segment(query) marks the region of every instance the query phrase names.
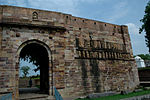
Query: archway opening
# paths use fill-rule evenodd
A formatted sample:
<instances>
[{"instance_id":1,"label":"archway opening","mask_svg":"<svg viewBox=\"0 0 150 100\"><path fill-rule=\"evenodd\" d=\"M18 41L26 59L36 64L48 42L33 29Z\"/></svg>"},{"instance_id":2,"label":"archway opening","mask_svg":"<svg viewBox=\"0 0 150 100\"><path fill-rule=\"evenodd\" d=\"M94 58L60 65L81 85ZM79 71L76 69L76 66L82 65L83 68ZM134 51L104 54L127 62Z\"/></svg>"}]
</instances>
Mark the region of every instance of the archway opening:
<instances>
[{"instance_id":1,"label":"archway opening","mask_svg":"<svg viewBox=\"0 0 150 100\"><path fill-rule=\"evenodd\" d=\"M30 68L28 69L33 70L31 71L28 72L28 76L26 75L22 76L26 79L27 82L28 80L28 85L23 87L27 87L25 88L19 87L19 93L28 93L32 92L36 93L49 94L49 61L48 52L46 48L42 45L37 43L30 43L28 44L22 48L19 57L20 55L20 64L21 62L21 61L25 61L29 63L33 63L31 64L37 67L36 68L32 66L28 67ZM36 72L38 72L38 76L37 74L35 78L35 74L33 78L33 73L32 73L33 71ZM19 86L20 86L21 82L20 80L22 79L19 79Z\"/></svg>"}]
</instances>

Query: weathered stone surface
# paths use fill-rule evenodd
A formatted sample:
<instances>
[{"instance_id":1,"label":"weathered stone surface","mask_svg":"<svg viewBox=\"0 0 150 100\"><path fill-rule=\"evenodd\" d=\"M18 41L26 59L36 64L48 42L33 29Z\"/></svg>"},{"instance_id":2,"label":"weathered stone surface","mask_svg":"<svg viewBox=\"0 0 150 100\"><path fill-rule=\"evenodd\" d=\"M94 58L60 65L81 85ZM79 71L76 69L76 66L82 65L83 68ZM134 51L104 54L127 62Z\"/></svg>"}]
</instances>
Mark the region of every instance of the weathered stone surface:
<instances>
[{"instance_id":1,"label":"weathered stone surface","mask_svg":"<svg viewBox=\"0 0 150 100\"><path fill-rule=\"evenodd\" d=\"M139 92L143 91L143 89L135 89L134 92Z\"/></svg>"},{"instance_id":2,"label":"weathered stone surface","mask_svg":"<svg viewBox=\"0 0 150 100\"><path fill-rule=\"evenodd\" d=\"M150 90L150 87L144 87L145 90Z\"/></svg>"},{"instance_id":3,"label":"weathered stone surface","mask_svg":"<svg viewBox=\"0 0 150 100\"><path fill-rule=\"evenodd\" d=\"M19 96L18 90L19 74L19 56L22 49L27 45L31 43L36 43L41 45L46 48L49 58L49 88L50 95L52 86L56 86L63 97L74 96L81 96L93 93L96 93L108 91L116 91L133 90L139 83L137 70L133 56L128 30L127 26L111 24L82 18L75 17L71 15L60 13L48 11L44 11L35 9L7 6L0 6L0 88L0 92L13 92L13 99L17 100Z\"/></svg>"},{"instance_id":4,"label":"weathered stone surface","mask_svg":"<svg viewBox=\"0 0 150 100\"><path fill-rule=\"evenodd\" d=\"M134 91L129 90L125 90L120 92L122 93L120 94L125 95L130 93Z\"/></svg>"},{"instance_id":5,"label":"weathered stone surface","mask_svg":"<svg viewBox=\"0 0 150 100\"><path fill-rule=\"evenodd\" d=\"M111 96L116 94L118 93L113 92L109 91L111 92L98 93L91 94L86 97L87 98L91 99L94 98L98 98L106 96Z\"/></svg>"}]
</instances>

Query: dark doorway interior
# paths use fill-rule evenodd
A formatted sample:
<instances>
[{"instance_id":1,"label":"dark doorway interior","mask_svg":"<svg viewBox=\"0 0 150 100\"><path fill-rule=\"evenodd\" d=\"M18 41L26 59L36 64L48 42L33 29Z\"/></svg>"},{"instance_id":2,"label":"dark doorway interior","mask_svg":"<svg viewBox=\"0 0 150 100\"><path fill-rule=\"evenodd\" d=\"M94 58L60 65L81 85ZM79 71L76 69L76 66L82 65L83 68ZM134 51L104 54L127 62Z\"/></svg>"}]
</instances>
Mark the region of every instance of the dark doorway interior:
<instances>
[{"instance_id":1,"label":"dark doorway interior","mask_svg":"<svg viewBox=\"0 0 150 100\"><path fill-rule=\"evenodd\" d=\"M35 71L40 70L40 85L38 93L49 94L49 62L48 53L45 47L39 44L35 43L32 43L28 44L24 47L23 48L20 53L20 59L25 59L23 60L29 59L31 63L32 62L34 65L38 66L35 70Z\"/></svg>"}]
</instances>

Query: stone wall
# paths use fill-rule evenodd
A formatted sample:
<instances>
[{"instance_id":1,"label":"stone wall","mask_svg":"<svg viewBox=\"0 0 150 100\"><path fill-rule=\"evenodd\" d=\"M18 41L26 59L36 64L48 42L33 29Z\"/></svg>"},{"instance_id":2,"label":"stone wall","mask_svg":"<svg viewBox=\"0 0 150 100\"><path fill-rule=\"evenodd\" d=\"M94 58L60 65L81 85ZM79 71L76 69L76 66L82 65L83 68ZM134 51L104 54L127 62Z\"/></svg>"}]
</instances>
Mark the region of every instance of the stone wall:
<instances>
[{"instance_id":1,"label":"stone wall","mask_svg":"<svg viewBox=\"0 0 150 100\"><path fill-rule=\"evenodd\" d=\"M52 86L56 86L63 97L68 96L75 96L84 95L95 92L114 91L120 91L128 89L134 89L139 83L137 70L133 56L128 30L127 26L121 26L88 19L81 18L66 14L56 12L44 11L35 9L15 7L9 6L0 6L0 25L1 23L0 32L0 92L13 92L14 98L18 99L18 95L19 65L19 54L22 48L30 42L39 43L44 46L49 48L49 71L50 89Z\"/></svg>"},{"instance_id":2,"label":"stone wall","mask_svg":"<svg viewBox=\"0 0 150 100\"><path fill-rule=\"evenodd\" d=\"M31 79L19 79L19 88L26 88L30 86L29 84L29 80ZM40 86L40 79L32 79L32 87L35 87Z\"/></svg>"}]
</instances>

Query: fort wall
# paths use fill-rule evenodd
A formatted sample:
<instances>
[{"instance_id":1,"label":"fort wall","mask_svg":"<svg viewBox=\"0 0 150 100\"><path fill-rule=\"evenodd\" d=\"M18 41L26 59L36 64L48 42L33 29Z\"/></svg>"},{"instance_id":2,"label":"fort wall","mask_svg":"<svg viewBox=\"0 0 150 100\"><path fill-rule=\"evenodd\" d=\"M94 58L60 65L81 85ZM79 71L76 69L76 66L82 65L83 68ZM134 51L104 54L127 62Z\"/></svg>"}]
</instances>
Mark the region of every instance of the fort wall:
<instances>
[{"instance_id":1,"label":"fort wall","mask_svg":"<svg viewBox=\"0 0 150 100\"><path fill-rule=\"evenodd\" d=\"M9 6L0 6L0 89L0 93L5 92L13 92L14 98L18 99L19 67L19 53L22 48L27 45L28 41L41 41L51 49L49 58L51 58L49 62L49 79L50 93L52 85L56 87L63 97L72 96L86 95L92 93L110 91L116 91L131 90L135 88L139 83L137 68L133 56L132 50L131 43L128 31L128 27L123 25L116 25L108 23L87 19L72 16L72 15L55 12L26 8L17 7Z\"/></svg>"}]
</instances>

